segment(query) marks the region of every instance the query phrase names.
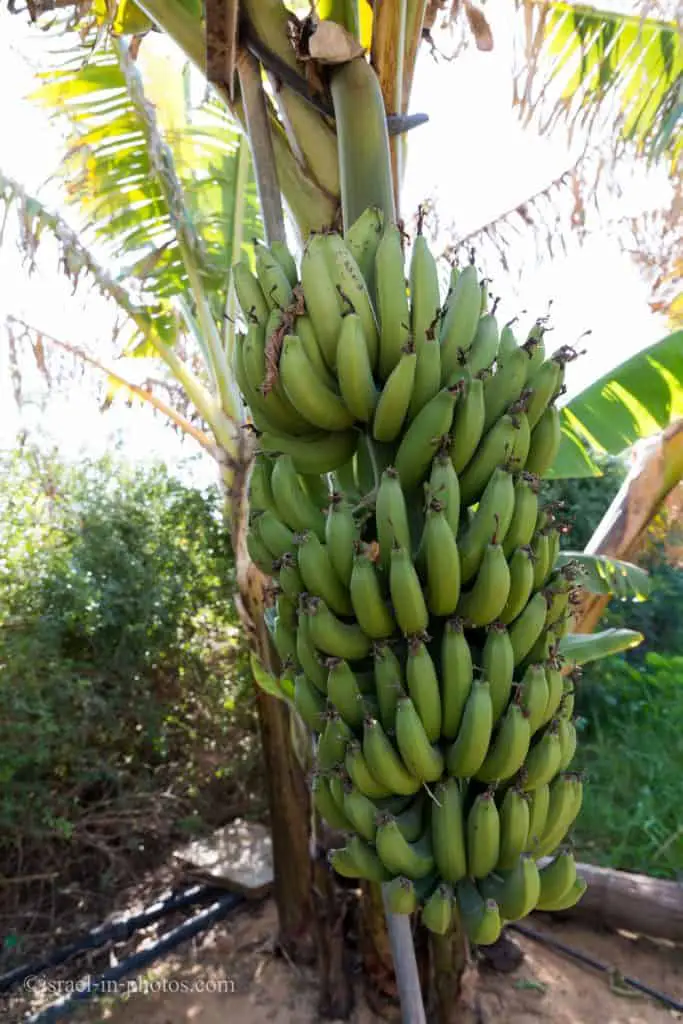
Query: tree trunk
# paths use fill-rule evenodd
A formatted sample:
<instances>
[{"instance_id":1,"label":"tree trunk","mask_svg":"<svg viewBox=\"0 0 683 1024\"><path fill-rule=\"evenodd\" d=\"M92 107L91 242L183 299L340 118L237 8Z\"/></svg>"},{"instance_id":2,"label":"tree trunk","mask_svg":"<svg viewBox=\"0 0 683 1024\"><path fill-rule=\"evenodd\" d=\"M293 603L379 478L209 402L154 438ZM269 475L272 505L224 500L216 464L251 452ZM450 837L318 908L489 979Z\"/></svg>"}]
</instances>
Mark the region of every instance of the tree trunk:
<instances>
[{"instance_id":1,"label":"tree trunk","mask_svg":"<svg viewBox=\"0 0 683 1024\"><path fill-rule=\"evenodd\" d=\"M430 987L429 1019L440 1024L476 1024L481 1019L477 1005L476 969L470 959L468 942L463 930L457 925L446 936L430 935L432 974L432 983Z\"/></svg>"}]
</instances>

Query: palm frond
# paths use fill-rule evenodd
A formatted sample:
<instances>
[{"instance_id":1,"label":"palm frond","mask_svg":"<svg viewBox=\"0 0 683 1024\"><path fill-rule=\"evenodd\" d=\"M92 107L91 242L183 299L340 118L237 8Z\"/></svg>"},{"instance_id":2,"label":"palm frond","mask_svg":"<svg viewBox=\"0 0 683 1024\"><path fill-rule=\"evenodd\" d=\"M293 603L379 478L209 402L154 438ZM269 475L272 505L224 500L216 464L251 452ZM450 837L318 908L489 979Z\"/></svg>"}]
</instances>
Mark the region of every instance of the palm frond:
<instances>
[{"instance_id":1,"label":"palm frond","mask_svg":"<svg viewBox=\"0 0 683 1024\"><path fill-rule=\"evenodd\" d=\"M683 142L677 128L683 114L683 49L676 22L636 16L558 0L515 0L519 18L515 76L514 101L525 124L533 119L543 133L564 122L571 135L579 131L587 136L607 130L617 143L632 144L636 151L653 161L666 155L674 166L680 155Z\"/></svg>"}]
</instances>

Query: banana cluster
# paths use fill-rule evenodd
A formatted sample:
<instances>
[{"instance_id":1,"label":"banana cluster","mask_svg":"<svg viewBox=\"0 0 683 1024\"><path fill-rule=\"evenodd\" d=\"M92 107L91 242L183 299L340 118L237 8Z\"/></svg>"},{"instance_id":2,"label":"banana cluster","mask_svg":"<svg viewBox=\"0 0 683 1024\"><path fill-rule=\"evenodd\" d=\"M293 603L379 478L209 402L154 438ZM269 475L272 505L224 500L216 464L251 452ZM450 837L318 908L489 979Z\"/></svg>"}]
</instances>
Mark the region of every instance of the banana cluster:
<instances>
[{"instance_id":1,"label":"banana cluster","mask_svg":"<svg viewBox=\"0 0 683 1024\"><path fill-rule=\"evenodd\" d=\"M576 601L576 576L570 565L555 568L561 528L554 508L539 501L540 481L559 451L560 425L556 402L572 349L546 355L542 320L519 345L509 324L500 328L475 265L453 270L447 296L441 300L436 263L421 233L415 238L406 282L401 232L370 208L346 234L315 234L306 245L299 270L284 245L257 246L255 276L244 263L237 266L234 281L247 329L235 347L235 372L260 440L250 479L249 556L273 580L273 642L294 683L293 704L315 737L316 767L311 790L320 816L349 839L329 857L338 874L384 883L394 913L420 912L426 927L444 934L457 911L473 943L495 942L505 921L520 919L535 908L562 909L574 904L585 890L571 854L564 851L539 869L538 859L557 850L580 811L583 781L569 770L577 744L573 715L575 677L564 675L558 649Z\"/></svg>"}]
</instances>

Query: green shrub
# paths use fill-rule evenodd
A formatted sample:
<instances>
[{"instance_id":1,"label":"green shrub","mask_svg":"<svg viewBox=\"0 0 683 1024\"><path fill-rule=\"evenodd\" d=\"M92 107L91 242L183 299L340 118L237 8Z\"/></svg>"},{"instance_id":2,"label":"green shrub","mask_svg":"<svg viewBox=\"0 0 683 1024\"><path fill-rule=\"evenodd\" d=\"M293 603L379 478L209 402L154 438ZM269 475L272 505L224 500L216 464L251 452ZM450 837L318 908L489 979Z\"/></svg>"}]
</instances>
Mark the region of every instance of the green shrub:
<instances>
[{"instance_id":1,"label":"green shrub","mask_svg":"<svg viewBox=\"0 0 683 1024\"><path fill-rule=\"evenodd\" d=\"M160 466L141 471L107 458L72 467L56 458L25 451L0 455L3 482L0 504L0 776L4 795L0 805L0 845L16 836L69 835L88 805L141 788L153 788L172 776L174 793L191 797L209 776L229 772L240 759L239 746L224 742L238 715L251 716L251 705L240 698L247 692L248 677L233 600L234 567L216 490L205 494L179 484Z\"/></svg>"},{"instance_id":2,"label":"green shrub","mask_svg":"<svg viewBox=\"0 0 683 1024\"><path fill-rule=\"evenodd\" d=\"M683 873L683 827L680 814L681 782L683 775L683 656L664 656L650 651L641 666L632 665L626 657L615 657L587 668L580 691L583 732L576 759L576 768L585 770L587 778L583 808L578 822L577 839L581 856L588 861L665 877L680 877Z\"/></svg>"}]
</instances>

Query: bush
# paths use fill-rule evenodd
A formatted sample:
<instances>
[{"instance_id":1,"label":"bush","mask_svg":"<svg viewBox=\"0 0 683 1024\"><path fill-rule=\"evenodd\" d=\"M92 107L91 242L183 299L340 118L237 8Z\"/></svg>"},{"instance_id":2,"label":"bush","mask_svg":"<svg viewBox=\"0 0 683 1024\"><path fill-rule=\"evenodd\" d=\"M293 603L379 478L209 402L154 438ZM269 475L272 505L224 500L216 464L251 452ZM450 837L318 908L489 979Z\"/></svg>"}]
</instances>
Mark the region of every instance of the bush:
<instances>
[{"instance_id":1,"label":"bush","mask_svg":"<svg viewBox=\"0 0 683 1024\"><path fill-rule=\"evenodd\" d=\"M680 781L683 776L683 657L647 653L642 666L632 665L626 657L613 657L588 669L580 691L583 728L575 765L587 774L583 809L578 822L577 839L582 857L593 862L665 877L683 876L683 830L680 813Z\"/></svg>"},{"instance_id":2,"label":"bush","mask_svg":"<svg viewBox=\"0 0 683 1024\"><path fill-rule=\"evenodd\" d=\"M239 746L223 743L241 709L248 679L233 600L234 570L228 539L221 522L218 492L204 494L179 484L161 466L142 471L105 458L73 467L29 450L0 456L4 482L0 503L0 775L4 791L0 809L0 846L16 838L59 834L67 839L88 807L142 788L153 791L172 777L175 796L192 798L206 779L230 770L225 751L230 747L237 763Z\"/></svg>"}]
</instances>

